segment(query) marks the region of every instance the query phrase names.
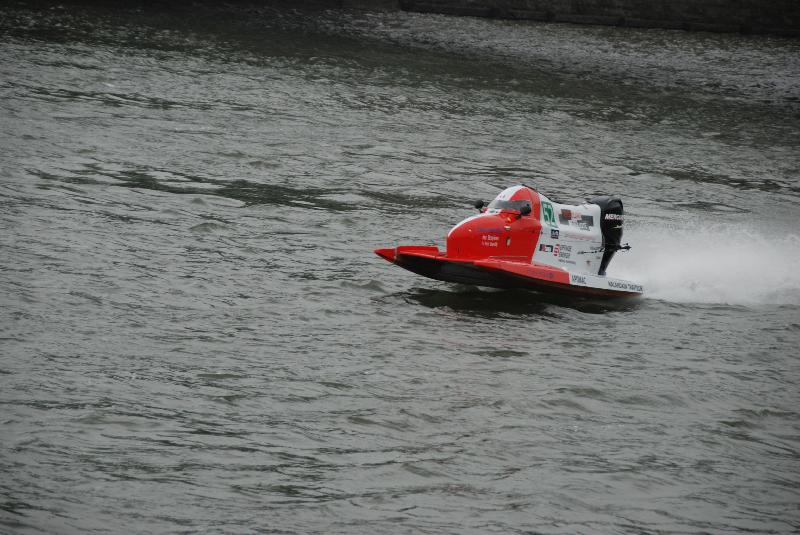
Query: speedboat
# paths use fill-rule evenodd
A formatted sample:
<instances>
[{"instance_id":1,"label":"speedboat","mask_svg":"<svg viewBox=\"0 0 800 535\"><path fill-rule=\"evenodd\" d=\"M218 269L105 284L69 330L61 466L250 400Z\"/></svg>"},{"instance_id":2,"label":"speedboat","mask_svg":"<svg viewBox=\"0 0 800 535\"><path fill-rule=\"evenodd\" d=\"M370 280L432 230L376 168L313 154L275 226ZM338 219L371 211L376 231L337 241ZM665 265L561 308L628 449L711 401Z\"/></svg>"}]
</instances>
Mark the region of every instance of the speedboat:
<instances>
[{"instance_id":1,"label":"speedboat","mask_svg":"<svg viewBox=\"0 0 800 535\"><path fill-rule=\"evenodd\" d=\"M599 196L579 205L568 205L555 202L527 185L517 185L505 189L489 204L479 200L475 205L479 213L460 222L448 232L445 252L434 246L408 245L376 249L375 253L388 261L417 274L441 281L497 288L521 288L541 291L604 297L635 297L644 294L643 285L605 275L609 264L617 251L630 249L629 245L621 243L624 219L622 200L614 196Z\"/></svg>"}]
</instances>

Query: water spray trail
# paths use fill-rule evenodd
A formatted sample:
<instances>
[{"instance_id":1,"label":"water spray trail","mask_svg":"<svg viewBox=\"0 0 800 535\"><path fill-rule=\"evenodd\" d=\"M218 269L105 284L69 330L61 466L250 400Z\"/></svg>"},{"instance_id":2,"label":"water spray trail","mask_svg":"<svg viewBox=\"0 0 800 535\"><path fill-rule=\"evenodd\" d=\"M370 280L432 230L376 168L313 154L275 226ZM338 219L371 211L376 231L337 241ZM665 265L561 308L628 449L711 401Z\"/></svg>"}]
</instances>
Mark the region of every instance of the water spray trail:
<instances>
[{"instance_id":1,"label":"water spray trail","mask_svg":"<svg viewBox=\"0 0 800 535\"><path fill-rule=\"evenodd\" d=\"M634 247L629 253L616 255L609 275L643 282L647 297L678 302L738 304L745 305L772 304L800 304L800 236L786 232L762 232L736 225L700 225L691 223L678 227L636 228L626 229L625 238Z\"/></svg>"}]
</instances>

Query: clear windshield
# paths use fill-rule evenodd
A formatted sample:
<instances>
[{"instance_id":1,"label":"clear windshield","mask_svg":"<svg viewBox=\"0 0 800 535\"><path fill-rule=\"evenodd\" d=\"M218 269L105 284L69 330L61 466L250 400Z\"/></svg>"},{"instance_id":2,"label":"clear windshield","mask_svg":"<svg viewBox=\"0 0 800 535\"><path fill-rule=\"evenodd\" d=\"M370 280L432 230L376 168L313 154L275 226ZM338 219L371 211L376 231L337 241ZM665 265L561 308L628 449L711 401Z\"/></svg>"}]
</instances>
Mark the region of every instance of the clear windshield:
<instances>
[{"instance_id":1,"label":"clear windshield","mask_svg":"<svg viewBox=\"0 0 800 535\"><path fill-rule=\"evenodd\" d=\"M513 201L496 199L491 202L487 208L487 210L508 210L521 211L524 206L530 206L530 201L526 200L511 200Z\"/></svg>"}]
</instances>

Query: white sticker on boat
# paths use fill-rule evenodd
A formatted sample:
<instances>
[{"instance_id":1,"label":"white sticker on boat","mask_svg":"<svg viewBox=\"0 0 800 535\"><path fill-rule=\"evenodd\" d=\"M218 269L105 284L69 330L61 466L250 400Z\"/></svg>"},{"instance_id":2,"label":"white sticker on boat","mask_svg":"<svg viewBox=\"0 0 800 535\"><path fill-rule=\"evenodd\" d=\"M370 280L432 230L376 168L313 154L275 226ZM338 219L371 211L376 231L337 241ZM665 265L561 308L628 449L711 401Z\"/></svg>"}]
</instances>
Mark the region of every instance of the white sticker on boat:
<instances>
[{"instance_id":1,"label":"white sticker on boat","mask_svg":"<svg viewBox=\"0 0 800 535\"><path fill-rule=\"evenodd\" d=\"M610 289L627 291L643 293L643 287L640 285L628 282L612 280L608 280L607 283Z\"/></svg>"},{"instance_id":2,"label":"white sticker on boat","mask_svg":"<svg viewBox=\"0 0 800 535\"><path fill-rule=\"evenodd\" d=\"M586 277L587 276L575 274L571 274L571 284L576 285L580 285L587 286Z\"/></svg>"}]
</instances>

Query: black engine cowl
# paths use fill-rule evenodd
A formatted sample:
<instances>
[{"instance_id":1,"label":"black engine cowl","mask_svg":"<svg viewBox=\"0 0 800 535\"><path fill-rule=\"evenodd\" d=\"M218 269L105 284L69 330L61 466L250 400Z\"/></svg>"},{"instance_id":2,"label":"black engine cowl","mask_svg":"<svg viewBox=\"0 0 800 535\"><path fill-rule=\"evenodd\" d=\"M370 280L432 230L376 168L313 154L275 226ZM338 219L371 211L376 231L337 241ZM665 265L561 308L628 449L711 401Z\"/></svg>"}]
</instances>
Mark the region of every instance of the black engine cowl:
<instances>
[{"instance_id":1,"label":"black engine cowl","mask_svg":"<svg viewBox=\"0 0 800 535\"><path fill-rule=\"evenodd\" d=\"M621 246L624 219L623 204L619 197L607 196L600 196L589 201L590 203L598 205L601 210L601 227L604 251L598 275L604 276L608 265L616 252Z\"/></svg>"}]
</instances>

